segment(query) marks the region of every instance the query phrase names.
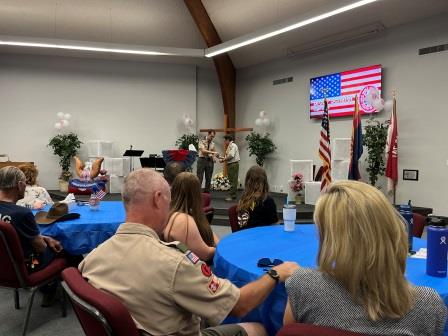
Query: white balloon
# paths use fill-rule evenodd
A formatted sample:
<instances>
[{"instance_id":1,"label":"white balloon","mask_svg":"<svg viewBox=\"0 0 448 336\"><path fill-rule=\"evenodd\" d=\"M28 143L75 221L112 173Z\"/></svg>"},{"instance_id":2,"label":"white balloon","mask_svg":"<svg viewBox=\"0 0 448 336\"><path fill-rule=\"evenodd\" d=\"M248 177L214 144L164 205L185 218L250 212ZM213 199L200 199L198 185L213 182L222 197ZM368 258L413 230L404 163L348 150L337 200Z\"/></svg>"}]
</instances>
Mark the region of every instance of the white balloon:
<instances>
[{"instance_id":1,"label":"white balloon","mask_svg":"<svg viewBox=\"0 0 448 336\"><path fill-rule=\"evenodd\" d=\"M57 115L58 118L63 119L64 117L64 113L62 112L58 112Z\"/></svg>"},{"instance_id":2,"label":"white balloon","mask_svg":"<svg viewBox=\"0 0 448 336\"><path fill-rule=\"evenodd\" d=\"M390 112L392 110L393 106L393 101L391 100L389 100L385 102L384 105L384 109L386 112Z\"/></svg>"},{"instance_id":3,"label":"white balloon","mask_svg":"<svg viewBox=\"0 0 448 336\"><path fill-rule=\"evenodd\" d=\"M266 118L262 120L263 125L265 126L269 126L270 122L271 121L267 118Z\"/></svg>"},{"instance_id":4,"label":"white balloon","mask_svg":"<svg viewBox=\"0 0 448 336\"><path fill-rule=\"evenodd\" d=\"M265 118L267 114L265 111L260 111L259 115L260 115L261 118Z\"/></svg>"},{"instance_id":5,"label":"white balloon","mask_svg":"<svg viewBox=\"0 0 448 336\"><path fill-rule=\"evenodd\" d=\"M62 128L62 124L59 122L58 122L54 124L55 129L61 129Z\"/></svg>"},{"instance_id":6,"label":"white balloon","mask_svg":"<svg viewBox=\"0 0 448 336\"><path fill-rule=\"evenodd\" d=\"M366 99L369 104L372 105L374 104L374 102L381 99L379 90L377 88L373 87L371 87L368 92L367 95Z\"/></svg>"},{"instance_id":7,"label":"white balloon","mask_svg":"<svg viewBox=\"0 0 448 336\"><path fill-rule=\"evenodd\" d=\"M71 118L71 114L70 113L66 113L64 116L64 120L65 119L67 120Z\"/></svg>"},{"instance_id":8,"label":"white balloon","mask_svg":"<svg viewBox=\"0 0 448 336\"><path fill-rule=\"evenodd\" d=\"M379 112L380 111L384 108L384 100L382 99L377 99L373 101L371 105Z\"/></svg>"},{"instance_id":9,"label":"white balloon","mask_svg":"<svg viewBox=\"0 0 448 336\"><path fill-rule=\"evenodd\" d=\"M64 119L59 122L61 123L63 127L67 127L69 125L69 121Z\"/></svg>"},{"instance_id":10,"label":"white balloon","mask_svg":"<svg viewBox=\"0 0 448 336\"><path fill-rule=\"evenodd\" d=\"M182 117L184 121L188 120L190 118L189 114L185 114L187 113L183 114L183 115Z\"/></svg>"},{"instance_id":11,"label":"white balloon","mask_svg":"<svg viewBox=\"0 0 448 336\"><path fill-rule=\"evenodd\" d=\"M261 126L263 122L262 119L258 118L255 120L255 125L257 126Z\"/></svg>"},{"instance_id":12,"label":"white balloon","mask_svg":"<svg viewBox=\"0 0 448 336\"><path fill-rule=\"evenodd\" d=\"M188 124L189 126L193 126L194 122L193 119L189 118L188 120Z\"/></svg>"}]
</instances>

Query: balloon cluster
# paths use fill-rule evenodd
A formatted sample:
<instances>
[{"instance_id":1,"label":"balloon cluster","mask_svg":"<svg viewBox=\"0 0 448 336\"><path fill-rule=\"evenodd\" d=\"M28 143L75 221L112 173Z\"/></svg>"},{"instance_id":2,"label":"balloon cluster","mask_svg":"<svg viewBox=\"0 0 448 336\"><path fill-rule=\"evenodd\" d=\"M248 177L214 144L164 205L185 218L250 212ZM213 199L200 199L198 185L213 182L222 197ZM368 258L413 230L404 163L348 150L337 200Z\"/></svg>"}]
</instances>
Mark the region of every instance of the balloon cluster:
<instances>
[{"instance_id":1,"label":"balloon cluster","mask_svg":"<svg viewBox=\"0 0 448 336\"><path fill-rule=\"evenodd\" d=\"M71 114L67 113L59 112L57 114L59 121L54 124L55 129L57 129L59 130L64 128L68 126L69 124L69 119L71 118Z\"/></svg>"},{"instance_id":2,"label":"balloon cluster","mask_svg":"<svg viewBox=\"0 0 448 336\"><path fill-rule=\"evenodd\" d=\"M389 100L387 101L383 101L385 100L381 98L380 93L378 89L374 87L372 87L369 91L366 98L367 102L377 111L379 112L384 109L386 112L390 112L392 108L393 102Z\"/></svg>"},{"instance_id":3,"label":"balloon cluster","mask_svg":"<svg viewBox=\"0 0 448 336\"><path fill-rule=\"evenodd\" d=\"M189 114L184 114L182 117L182 122L185 127L189 133L193 131L194 121Z\"/></svg>"},{"instance_id":4,"label":"balloon cluster","mask_svg":"<svg viewBox=\"0 0 448 336\"><path fill-rule=\"evenodd\" d=\"M259 119L258 117L255 121L255 125L258 126L264 126L266 127L270 125L270 120L267 116L267 113L265 111L261 111L259 114Z\"/></svg>"}]
</instances>

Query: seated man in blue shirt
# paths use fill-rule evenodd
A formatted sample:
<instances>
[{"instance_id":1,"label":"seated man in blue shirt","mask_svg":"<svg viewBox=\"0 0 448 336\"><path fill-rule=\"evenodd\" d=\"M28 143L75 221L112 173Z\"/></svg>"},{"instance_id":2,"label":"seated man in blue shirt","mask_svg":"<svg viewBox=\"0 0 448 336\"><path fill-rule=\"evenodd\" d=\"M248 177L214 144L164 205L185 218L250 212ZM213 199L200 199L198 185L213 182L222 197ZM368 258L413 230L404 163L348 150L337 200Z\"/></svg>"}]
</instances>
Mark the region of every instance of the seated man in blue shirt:
<instances>
[{"instance_id":1,"label":"seated man in blue shirt","mask_svg":"<svg viewBox=\"0 0 448 336\"><path fill-rule=\"evenodd\" d=\"M55 255L61 252L63 248L60 242L50 237L41 235L33 214L28 208L16 205L16 201L23 198L26 186L26 178L24 174L19 168L8 166L0 169L0 220L13 225L19 237L23 251L27 266L28 272L34 272L45 267L54 259ZM54 285L45 292L54 292L56 288ZM43 301L43 306L48 306L48 299Z\"/></svg>"}]
</instances>

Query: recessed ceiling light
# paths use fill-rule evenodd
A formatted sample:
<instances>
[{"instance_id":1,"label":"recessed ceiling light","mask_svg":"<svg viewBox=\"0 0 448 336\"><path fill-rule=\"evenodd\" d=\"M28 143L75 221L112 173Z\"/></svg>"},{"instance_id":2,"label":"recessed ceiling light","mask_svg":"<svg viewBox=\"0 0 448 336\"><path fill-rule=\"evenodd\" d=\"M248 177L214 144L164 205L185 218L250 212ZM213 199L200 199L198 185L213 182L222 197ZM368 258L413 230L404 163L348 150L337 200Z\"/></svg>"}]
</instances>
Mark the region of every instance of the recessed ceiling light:
<instances>
[{"instance_id":1,"label":"recessed ceiling light","mask_svg":"<svg viewBox=\"0 0 448 336\"><path fill-rule=\"evenodd\" d=\"M87 51L111 53L158 56L178 56L199 57L203 57L204 53L203 49L173 48L166 47L136 46L123 44L107 43L83 41L71 41L54 39L21 37L13 36L0 36L0 45L16 46L21 47L29 47L72 50Z\"/></svg>"}]
</instances>

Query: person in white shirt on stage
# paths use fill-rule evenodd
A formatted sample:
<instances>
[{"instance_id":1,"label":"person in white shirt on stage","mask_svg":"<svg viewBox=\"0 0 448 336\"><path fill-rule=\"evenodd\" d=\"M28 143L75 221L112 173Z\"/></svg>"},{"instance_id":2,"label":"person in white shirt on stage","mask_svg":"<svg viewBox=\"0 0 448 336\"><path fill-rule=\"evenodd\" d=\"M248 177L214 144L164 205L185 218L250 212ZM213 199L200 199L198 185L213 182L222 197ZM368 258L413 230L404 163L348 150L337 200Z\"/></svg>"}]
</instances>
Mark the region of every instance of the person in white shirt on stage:
<instances>
[{"instance_id":1,"label":"person in white shirt on stage","mask_svg":"<svg viewBox=\"0 0 448 336\"><path fill-rule=\"evenodd\" d=\"M238 183L239 164L240 158L239 151L238 147L233 140L233 137L230 135L224 135L224 143L227 147L224 157L220 157L220 163L227 162L228 176L231 187L229 192L229 196L224 200L229 201L235 201L236 199Z\"/></svg>"}]
</instances>

